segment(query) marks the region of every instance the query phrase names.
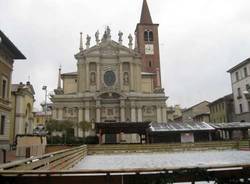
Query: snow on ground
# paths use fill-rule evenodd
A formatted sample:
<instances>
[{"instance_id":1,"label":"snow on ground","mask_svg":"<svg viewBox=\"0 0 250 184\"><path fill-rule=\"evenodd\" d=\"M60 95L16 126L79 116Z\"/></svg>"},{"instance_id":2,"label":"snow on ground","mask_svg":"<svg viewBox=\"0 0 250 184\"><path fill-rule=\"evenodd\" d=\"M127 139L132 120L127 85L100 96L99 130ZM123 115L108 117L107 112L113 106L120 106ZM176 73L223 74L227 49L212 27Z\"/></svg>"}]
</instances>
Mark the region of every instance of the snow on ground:
<instances>
[{"instance_id":1,"label":"snow on ground","mask_svg":"<svg viewBox=\"0 0 250 184\"><path fill-rule=\"evenodd\" d=\"M233 164L250 164L250 151L225 150L223 151L209 150L211 151L196 151L174 152L170 152L148 153L138 153L120 154L98 155L90 155L75 165L71 170L88 169L105 169L103 170L112 169L121 169L152 168L158 168L181 167L186 167L209 166L213 166Z\"/></svg>"}]
</instances>

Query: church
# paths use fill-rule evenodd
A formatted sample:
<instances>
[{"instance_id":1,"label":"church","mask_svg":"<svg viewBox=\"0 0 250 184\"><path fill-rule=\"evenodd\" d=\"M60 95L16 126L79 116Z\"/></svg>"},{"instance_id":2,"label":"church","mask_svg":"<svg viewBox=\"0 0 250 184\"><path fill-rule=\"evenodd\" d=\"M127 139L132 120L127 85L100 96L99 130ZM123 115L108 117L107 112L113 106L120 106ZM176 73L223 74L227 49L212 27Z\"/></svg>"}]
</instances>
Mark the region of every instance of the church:
<instances>
[{"instance_id":1,"label":"church","mask_svg":"<svg viewBox=\"0 0 250 184\"><path fill-rule=\"evenodd\" d=\"M158 33L158 24L153 23L148 6L147 1L144 0L141 13L140 21L136 27L134 37L129 33L128 40L128 46L123 44L123 32L118 32L118 41L112 40L111 29L107 26L102 36L98 31L94 34L95 40L95 45L90 45L91 38L88 34L86 40L84 47L82 33L80 35L80 44L79 51L75 56L77 67L76 72L62 73L60 68L59 70L58 84L55 90L55 94L50 97L53 103L52 118L58 120L70 120L75 122L74 134L79 137L97 134L92 131L83 132L78 126L78 122L90 122L93 130L97 123L127 123L160 122L167 122L166 105L167 98L161 84L161 76L159 46ZM138 142L138 135L126 136L122 138L127 142ZM109 135L103 134L103 142L107 141ZM122 137L118 135L113 135L117 141Z\"/></svg>"}]
</instances>

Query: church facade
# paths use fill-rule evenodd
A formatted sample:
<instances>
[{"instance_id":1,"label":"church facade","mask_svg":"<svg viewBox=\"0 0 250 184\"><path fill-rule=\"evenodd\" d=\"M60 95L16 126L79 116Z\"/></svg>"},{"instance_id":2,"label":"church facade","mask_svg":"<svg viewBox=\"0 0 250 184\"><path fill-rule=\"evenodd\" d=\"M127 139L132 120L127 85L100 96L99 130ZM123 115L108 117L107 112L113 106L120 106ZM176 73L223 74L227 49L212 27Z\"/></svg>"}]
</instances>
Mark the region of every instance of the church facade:
<instances>
[{"instance_id":1,"label":"church facade","mask_svg":"<svg viewBox=\"0 0 250 184\"><path fill-rule=\"evenodd\" d=\"M69 73L61 73L61 68L59 71L58 85L54 95L50 96L53 103L52 119L63 120L67 119L76 122L75 131L75 136L87 136L88 134L84 133L78 128L77 123L82 122L91 122L94 128L94 124L100 122L116 122L120 123L125 122L166 122L166 102L167 98L161 85L160 63L158 35L158 24L153 24L146 0L144 0L142 10L140 23L137 24L134 39L131 34L128 37L129 43L127 47L123 43L123 32L118 32L119 40L117 41L112 40L110 28L108 26L100 39L99 32L95 32L95 45L90 46L91 37L87 35L86 42L86 48L83 47L82 32L80 36L80 46L79 51L75 56L77 63L77 71ZM62 80L63 86L60 85Z\"/></svg>"}]
</instances>

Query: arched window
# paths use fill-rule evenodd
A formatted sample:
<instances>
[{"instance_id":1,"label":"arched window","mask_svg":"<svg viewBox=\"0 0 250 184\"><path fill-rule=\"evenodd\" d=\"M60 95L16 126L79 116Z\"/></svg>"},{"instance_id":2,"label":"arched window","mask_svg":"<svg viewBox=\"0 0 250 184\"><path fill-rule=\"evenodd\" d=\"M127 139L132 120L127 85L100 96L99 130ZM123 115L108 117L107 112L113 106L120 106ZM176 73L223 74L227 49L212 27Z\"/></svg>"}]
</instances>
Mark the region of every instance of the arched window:
<instances>
[{"instance_id":1,"label":"arched window","mask_svg":"<svg viewBox=\"0 0 250 184\"><path fill-rule=\"evenodd\" d=\"M145 30L144 33L144 41L148 42L152 42L153 40L153 32L148 30Z\"/></svg>"},{"instance_id":2,"label":"arched window","mask_svg":"<svg viewBox=\"0 0 250 184\"><path fill-rule=\"evenodd\" d=\"M151 30L149 33L149 41L153 41L153 32Z\"/></svg>"}]
</instances>

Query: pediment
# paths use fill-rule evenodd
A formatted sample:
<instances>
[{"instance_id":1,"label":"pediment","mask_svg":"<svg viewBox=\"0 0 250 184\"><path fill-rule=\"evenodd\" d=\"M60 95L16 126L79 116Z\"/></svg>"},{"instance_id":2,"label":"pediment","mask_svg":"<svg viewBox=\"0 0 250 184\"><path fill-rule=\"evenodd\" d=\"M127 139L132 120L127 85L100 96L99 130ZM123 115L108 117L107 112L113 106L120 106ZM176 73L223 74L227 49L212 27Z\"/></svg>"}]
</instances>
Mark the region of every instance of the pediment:
<instances>
[{"instance_id":1,"label":"pediment","mask_svg":"<svg viewBox=\"0 0 250 184\"><path fill-rule=\"evenodd\" d=\"M118 43L112 40L108 40L110 41L103 41L98 44L100 45L96 45L92 47L91 47L88 49L86 49L82 52L78 53L76 56L84 55L85 56L120 56L118 55L127 56L132 56L139 55L139 53L134 51L123 45L121 45Z\"/></svg>"}]
</instances>

